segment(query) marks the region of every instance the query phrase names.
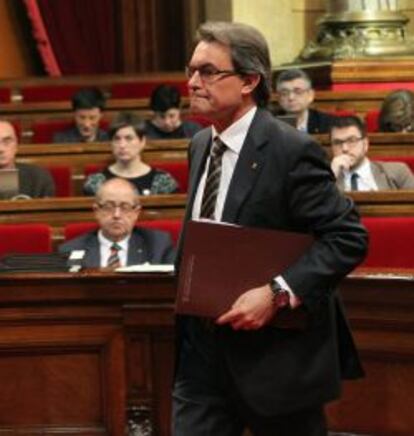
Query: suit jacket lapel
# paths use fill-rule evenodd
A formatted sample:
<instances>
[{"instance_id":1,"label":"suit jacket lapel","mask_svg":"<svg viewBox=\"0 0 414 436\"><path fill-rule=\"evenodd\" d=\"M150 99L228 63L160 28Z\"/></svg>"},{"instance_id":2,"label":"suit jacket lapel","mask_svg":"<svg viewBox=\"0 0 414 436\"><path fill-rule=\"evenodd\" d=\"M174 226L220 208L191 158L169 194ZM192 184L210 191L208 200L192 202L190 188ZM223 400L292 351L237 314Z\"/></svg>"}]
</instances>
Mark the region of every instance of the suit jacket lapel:
<instances>
[{"instance_id":1,"label":"suit jacket lapel","mask_svg":"<svg viewBox=\"0 0 414 436\"><path fill-rule=\"evenodd\" d=\"M237 218L239 211L252 188L263 167L265 156L263 152L263 146L266 144L267 140L262 128L262 121L267 114L267 112L258 109L242 147L229 187L223 210L222 220L226 222L235 222Z\"/></svg>"},{"instance_id":2,"label":"suit jacket lapel","mask_svg":"<svg viewBox=\"0 0 414 436\"><path fill-rule=\"evenodd\" d=\"M388 178L385 172L380 165L379 165L374 162L370 162L371 169L375 182L376 183L379 190L386 190L391 188L392 186L389 182Z\"/></svg>"},{"instance_id":3,"label":"suit jacket lapel","mask_svg":"<svg viewBox=\"0 0 414 436\"><path fill-rule=\"evenodd\" d=\"M135 228L129 241L127 259L127 265L131 265L140 264L148 261L149 257L148 249L144 243L144 240Z\"/></svg>"},{"instance_id":4,"label":"suit jacket lapel","mask_svg":"<svg viewBox=\"0 0 414 436\"><path fill-rule=\"evenodd\" d=\"M211 129L207 129L201 133L203 134L198 135L197 141L193 145L193 151L191 157L191 165L189 189L187 201L186 216L186 221L190 218L198 185L204 170L206 161L209 153L212 140L212 133Z\"/></svg>"},{"instance_id":5,"label":"suit jacket lapel","mask_svg":"<svg viewBox=\"0 0 414 436\"><path fill-rule=\"evenodd\" d=\"M101 261L100 249L98 239L97 233L95 230L88 238L85 244L85 255L82 264L87 268L99 268Z\"/></svg>"}]
</instances>

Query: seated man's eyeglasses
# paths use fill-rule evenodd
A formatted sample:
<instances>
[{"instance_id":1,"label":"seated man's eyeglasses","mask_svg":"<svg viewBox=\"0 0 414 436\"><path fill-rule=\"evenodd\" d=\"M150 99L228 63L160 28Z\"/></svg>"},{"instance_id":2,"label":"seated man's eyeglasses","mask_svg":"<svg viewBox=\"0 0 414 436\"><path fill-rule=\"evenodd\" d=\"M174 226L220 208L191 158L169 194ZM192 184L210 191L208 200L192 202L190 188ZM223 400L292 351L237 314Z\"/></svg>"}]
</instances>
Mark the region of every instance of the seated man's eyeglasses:
<instances>
[{"instance_id":1,"label":"seated man's eyeglasses","mask_svg":"<svg viewBox=\"0 0 414 436\"><path fill-rule=\"evenodd\" d=\"M332 139L331 141L331 145L335 147L341 147L344 145L353 146L357 145L360 141L364 139L364 137L363 136L359 137L351 136L351 137L343 139Z\"/></svg>"},{"instance_id":2,"label":"seated man's eyeglasses","mask_svg":"<svg viewBox=\"0 0 414 436\"><path fill-rule=\"evenodd\" d=\"M239 75L239 72L232 70L220 70L215 67L211 65L203 65L199 67L186 66L186 75L188 79L192 78L197 71L200 78L203 82L210 83L215 81L221 78L224 78L230 76Z\"/></svg>"},{"instance_id":3,"label":"seated man's eyeglasses","mask_svg":"<svg viewBox=\"0 0 414 436\"><path fill-rule=\"evenodd\" d=\"M283 88L278 91L278 94L282 97L288 97L292 94L294 96L301 96L308 92L311 89L309 88L297 88L289 89Z\"/></svg>"},{"instance_id":4,"label":"seated man's eyeglasses","mask_svg":"<svg viewBox=\"0 0 414 436\"><path fill-rule=\"evenodd\" d=\"M122 203L118 204L111 202L107 202L103 203L97 203L97 207L102 211L105 213L113 213L118 209L123 213L130 213L140 208L140 206L136 204L126 203Z\"/></svg>"}]
</instances>

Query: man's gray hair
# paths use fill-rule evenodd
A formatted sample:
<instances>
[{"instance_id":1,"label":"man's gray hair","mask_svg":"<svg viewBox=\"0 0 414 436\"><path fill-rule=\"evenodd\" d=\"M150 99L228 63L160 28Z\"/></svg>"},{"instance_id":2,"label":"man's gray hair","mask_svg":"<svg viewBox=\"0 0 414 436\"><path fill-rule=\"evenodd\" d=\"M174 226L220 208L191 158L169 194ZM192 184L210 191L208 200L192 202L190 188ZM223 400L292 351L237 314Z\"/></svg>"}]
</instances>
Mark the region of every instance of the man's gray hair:
<instances>
[{"instance_id":1,"label":"man's gray hair","mask_svg":"<svg viewBox=\"0 0 414 436\"><path fill-rule=\"evenodd\" d=\"M241 75L260 74L260 81L253 92L253 96L258 106L263 107L267 106L271 93L271 65L268 45L263 35L254 27L243 23L227 22L206 22L199 27L196 37L196 43L203 41L211 43L216 42L229 47L230 49L232 61L235 71Z\"/></svg>"}]
</instances>

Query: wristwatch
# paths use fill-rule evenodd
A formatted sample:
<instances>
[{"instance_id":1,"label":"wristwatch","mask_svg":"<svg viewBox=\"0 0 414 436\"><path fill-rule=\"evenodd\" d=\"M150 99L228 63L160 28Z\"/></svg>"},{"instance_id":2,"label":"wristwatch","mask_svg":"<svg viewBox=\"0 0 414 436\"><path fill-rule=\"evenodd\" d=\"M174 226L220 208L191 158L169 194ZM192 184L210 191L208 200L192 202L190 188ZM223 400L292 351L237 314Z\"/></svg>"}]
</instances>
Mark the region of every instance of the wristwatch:
<instances>
[{"instance_id":1,"label":"wristwatch","mask_svg":"<svg viewBox=\"0 0 414 436\"><path fill-rule=\"evenodd\" d=\"M284 308L289 306L290 300L290 296L289 292L285 289L283 289L279 282L274 278L270 281L270 287L273 294L273 302L275 306L279 309Z\"/></svg>"}]
</instances>

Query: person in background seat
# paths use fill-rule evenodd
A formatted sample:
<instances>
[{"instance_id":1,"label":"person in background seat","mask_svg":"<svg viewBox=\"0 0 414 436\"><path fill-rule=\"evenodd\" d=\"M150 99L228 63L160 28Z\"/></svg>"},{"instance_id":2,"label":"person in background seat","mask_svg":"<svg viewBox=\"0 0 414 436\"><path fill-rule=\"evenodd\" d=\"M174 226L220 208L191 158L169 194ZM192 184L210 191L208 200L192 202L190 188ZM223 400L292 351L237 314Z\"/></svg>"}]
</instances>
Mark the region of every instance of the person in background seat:
<instances>
[{"instance_id":1,"label":"person in background seat","mask_svg":"<svg viewBox=\"0 0 414 436\"><path fill-rule=\"evenodd\" d=\"M126 180L119 178L114 178L102 184L97 192L93 207L96 220L99 225L99 229L80 236L61 245L58 250L63 253L69 253L75 250L84 251L81 263L84 268L108 268L113 269L117 267L138 264L147 262L157 264L170 264L174 262L175 252L170 235L166 232L150 229L139 228L135 226L140 214L141 208L138 192L132 184Z\"/></svg>"},{"instance_id":2,"label":"person in background seat","mask_svg":"<svg viewBox=\"0 0 414 436\"><path fill-rule=\"evenodd\" d=\"M314 100L315 94L310 77L303 70L297 69L290 69L282 72L278 75L276 87L279 103L283 111L279 114L291 114L297 116L296 125L298 130L312 134L319 134L328 133L332 122L336 117L330 114L314 109L310 107Z\"/></svg>"},{"instance_id":3,"label":"person in background seat","mask_svg":"<svg viewBox=\"0 0 414 436\"><path fill-rule=\"evenodd\" d=\"M332 125L330 133L330 139L333 158L331 162L331 168L337 180L337 186L342 190L348 191L352 190L367 191L407 189L414 189L414 177L411 170L405 163L399 162L385 162L373 161L368 158L367 154L369 147L369 143L364 122L356 116L338 117Z\"/></svg>"},{"instance_id":4,"label":"person in background seat","mask_svg":"<svg viewBox=\"0 0 414 436\"><path fill-rule=\"evenodd\" d=\"M153 112L152 120L148 120L146 125L147 135L148 139L169 139L192 138L202 127L198 124L189 120L182 120L181 115L181 98L179 90L175 86L165 85L159 85L152 93L150 101L150 107Z\"/></svg>"},{"instance_id":5,"label":"person in background seat","mask_svg":"<svg viewBox=\"0 0 414 436\"><path fill-rule=\"evenodd\" d=\"M89 176L84 185L84 193L87 195L94 195L97 191L100 185L106 180L116 177L121 177L126 179L133 184L141 195L169 194L178 192L178 183L169 173L152 167L148 164L142 161L141 155L146 143L146 137L145 124L140 118L133 114L124 112L120 114L111 126L109 133L112 146L112 151L115 158L115 162L107 167L102 171Z\"/></svg>"},{"instance_id":6,"label":"person in background seat","mask_svg":"<svg viewBox=\"0 0 414 436\"><path fill-rule=\"evenodd\" d=\"M18 173L17 193L11 195L12 198L24 199L31 198L53 197L55 194L55 185L52 176L47 170L36 165L16 162L16 156L18 148L18 138L14 126L8 121L4 120L0 120L0 171L17 169ZM2 186L0 186L0 198L9 198L9 195L2 195Z\"/></svg>"},{"instance_id":7,"label":"person in background seat","mask_svg":"<svg viewBox=\"0 0 414 436\"><path fill-rule=\"evenodd\" d=\"M84 88L77 92L72 98L72 107L74 115L74 126L68 129L54 134L53 143L68 143L91 142L104 142L109 139L108 134L98 126L102 118L105 105L105 98L102 92L97 88Z\"/></svg>"}]
</instances>

